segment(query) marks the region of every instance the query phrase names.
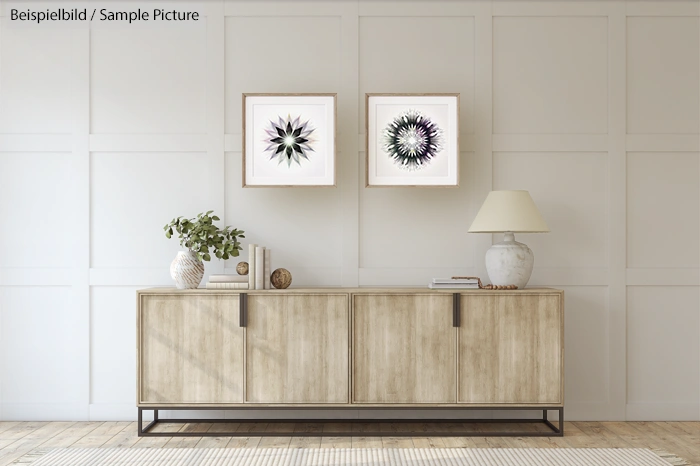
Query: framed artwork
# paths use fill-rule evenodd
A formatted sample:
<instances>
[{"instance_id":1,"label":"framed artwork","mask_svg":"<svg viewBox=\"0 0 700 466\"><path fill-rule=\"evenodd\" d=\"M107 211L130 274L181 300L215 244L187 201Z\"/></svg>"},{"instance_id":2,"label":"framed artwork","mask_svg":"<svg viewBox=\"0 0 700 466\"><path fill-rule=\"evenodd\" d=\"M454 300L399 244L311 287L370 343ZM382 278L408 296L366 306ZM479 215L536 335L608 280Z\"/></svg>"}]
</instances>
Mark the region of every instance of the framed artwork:
<instances>
[{"instance_id":1,"label":"framed artwork","mask_svg":"<svg viewBox=\"0 0 700 466\"><path fill-rule=\"evenodd\" d=\"M335 186L336 144L336 94L243 94L243 187Z\"/></svg>"},{"instance_id":2,"label":"framed artwork","mask_svg":"<svg viewBox=\"0 0 700 466\"><path fill-rule=\"evenodd\" d=\"M459 94L366 94L366 187L405 186L459 186Z\"/></svg>"}]
</instances>

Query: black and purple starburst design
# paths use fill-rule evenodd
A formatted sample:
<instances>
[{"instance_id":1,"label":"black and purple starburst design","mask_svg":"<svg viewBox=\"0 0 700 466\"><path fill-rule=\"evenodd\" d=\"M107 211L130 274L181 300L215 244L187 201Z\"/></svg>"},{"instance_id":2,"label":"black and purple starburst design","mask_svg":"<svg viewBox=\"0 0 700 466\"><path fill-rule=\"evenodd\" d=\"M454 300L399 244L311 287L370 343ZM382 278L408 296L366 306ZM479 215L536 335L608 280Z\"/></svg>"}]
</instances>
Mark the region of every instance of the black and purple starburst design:
<instances>
[{"instance_id":1,"label":"black and purple starburst design","mask_svg":"<svg viewBox=\"0 0 700 466\"><path fill-rule=\"evenodd\" d=\"M313 152L311 135L315 130L308 120L302 123L300 115L293 119L289 114L286 119L279 117L277 122L270 121L270 125L265 131L267 135L265 141L268 145L264 151L271 152L270 161L278 157L278 165L285 161L289 167L293 161L301 166L301 157L309 161L308 152Z\"/></svg>"},{"instance_id":2,"label":"black and purple starburst design","mask_svg":"<svg viewBox=\"0 0 700 466\"><path fill-rule=\"evenodd\" d=\"M383 149L400 168L411 171L422 169L428 165L443 149L443 130L426 116L415 110L409 109L396 117L387 125L383 132Z\"/></svg>"}]
</instances>

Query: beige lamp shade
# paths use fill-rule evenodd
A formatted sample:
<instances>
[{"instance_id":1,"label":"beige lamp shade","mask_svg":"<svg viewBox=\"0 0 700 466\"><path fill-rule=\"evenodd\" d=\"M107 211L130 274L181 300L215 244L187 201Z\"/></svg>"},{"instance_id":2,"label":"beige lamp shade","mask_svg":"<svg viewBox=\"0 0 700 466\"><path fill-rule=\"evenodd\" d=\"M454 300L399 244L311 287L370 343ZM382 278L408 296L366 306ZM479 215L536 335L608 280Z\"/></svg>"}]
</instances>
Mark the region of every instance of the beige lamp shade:
<instances>
[{"instance_id":1,"label":"beige lamp shade","mask_svg":"<svg viewBox=\"0 0 700 466\"><path fill-rule=\"evenodd\" d=\"M528 191L521 190L513 191L491 191L487 197L468 231L475 233L517 232L526 233L548 232L550 231L530 195Z\"/></svg>"}]
</instances>

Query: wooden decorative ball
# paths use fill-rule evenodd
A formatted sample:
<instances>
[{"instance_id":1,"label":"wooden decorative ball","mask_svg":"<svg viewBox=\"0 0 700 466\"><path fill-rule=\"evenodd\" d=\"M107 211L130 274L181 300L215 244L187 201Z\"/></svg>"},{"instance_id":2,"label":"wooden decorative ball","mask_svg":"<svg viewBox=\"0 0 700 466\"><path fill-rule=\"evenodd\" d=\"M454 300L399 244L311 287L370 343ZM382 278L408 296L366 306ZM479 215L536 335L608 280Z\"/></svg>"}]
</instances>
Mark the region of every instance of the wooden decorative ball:
<instances>
[{"instance_id":1,"label":"wooden decorative ball","mask_svg":"<svg viewBox=\"0 0 700 466\"><path fill-rule=\"evenodd\" d=\"M246 262L239 262L236 267L236 270L239 275L248 275L249 271L249 264Z\"/></svg>"},{"instance_id":2,"label":"wooden decorative ball","mask_svg":"<svg viewBox=\"0 0 700 466\"><path fill-rule=\"evenodd\" d=\"M270 278L271 284L277 289L285 289L289 287L292 281L292 276L288 269L280 268L273 271Z\"/></svg>"}]
</instances>

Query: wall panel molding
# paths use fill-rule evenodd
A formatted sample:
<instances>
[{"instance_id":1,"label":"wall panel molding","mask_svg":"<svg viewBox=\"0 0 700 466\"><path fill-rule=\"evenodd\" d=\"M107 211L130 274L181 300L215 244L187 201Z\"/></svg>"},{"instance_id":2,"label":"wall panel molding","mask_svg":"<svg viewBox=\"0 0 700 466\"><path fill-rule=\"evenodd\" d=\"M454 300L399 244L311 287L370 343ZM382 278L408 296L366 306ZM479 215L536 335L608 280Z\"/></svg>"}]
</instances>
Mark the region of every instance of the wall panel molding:
<instances>
[{"instance_id":1,"label":"wall panel molding","mask_svg":"<svg viewBox=\"0 0 700 466\"><path fill-rule=\"evenodd\" d=\"M129 286L152 287L158 286L172 287L173 283L168 267L123 268L91 268L89 274L90 286ZM292 272L293 286L341 286L341 267L319 267L297 266L293 264L283 264ZM212 273L222 273L233 274L237 273L235 268L223 268L223 263L217 265L208 262L205 267L205 276L202 283L207 282L207 277ZM25 285L38 285L42 282L28 278L24 280L7 281L8 286L15 283ZM4 278L0 269L0 279ZM1 280L0 285L6 285ZM47 278L44 282L48 282Z\"/></svg>"},{"instance_id":2,"label":"wall panel molding","mask_svg":"<svg viewBox=\"0 0 700 466\"><path fill-rule=\"evenodd\" d=\"M380 283L389 286L403 286L426 287L432 278L437 277L443 277L448 278L452 276L477 276L476 267L452 267L410 268L385 267L381 268L359 268L359 286L372 286Z\"/></svg>"},{"instance_id":3,"label":"wall panel molding","mask_svg":"<svg viewBox=\"0 0 700 466\"><path fill-rule=\"evenodd\" d=\"M700 151L700 136L697 134L675 134L671 135L661 134L627 134L626 139L626 148L628 152L695 152Z\"/></svg>"},{"instance_id":4,"label":"wall panel molding","mask_svg":"<svg viewBox=\"0 0 700 466\"><path fill-rule=\"evenodd\" d=\"M575 419L581 421L600 421L611 420L610 416L609 403L605 402L591 402L569 401L566 404L566 419Z\"/></svg>"},{"instance_id":5,"label":"wall panel molding","mask_svg":"<svg viewBox=\"0 0 700 466\"><path fill-rule=\"evenodd\" d=\"M493 16L553 16L557 17L566 16L607 16L610 10L609 2L604 0L590 1L554 2L545 0L541 1L496 0L493 0Z\"/></svg>"},{"instance_id":6,"label":"wall panel molding","mask_svg":"<svg viewBox=\"0 0 700 466\"><path fill-rule=\"evenodd\" d=\"M609 287L608 291L609 365L609 420L625 420L625 406L627 394L627 340L626 247L626 150L625 146L626 120L626 15L626 2L615 0L607 3L610 13L608 20L608 132L609 138L608 171L608 249Z\"/></svg>"},{"instance_id":7,"label":"wall panel molding","mask_svg":"<svg viewBox=\"0 0 700 466\"><path fill-rule=\"evenodd\" d=\"M698 286L700 283L700 269L696 268L627 268L626 279L627 286Z\"/></svg>"},{"instance_id":8,"label":"wall panel molding","mask_svg":"<svg viewBox=\"0 0 700 466\"><path fill-rule=\"evenodd\" d=\"M357 286L359 282L359 225L360 217L359 190L361 174L356 157L360 150L357 139L354 135L359 133L359 107L356 100L359 93L360 83L360 67L359 23L358 4L347 2L342 4L341 31L341 89L337 99L338 111L338 127L343 129L337 136L340 142L339 153L336 158L338 165L336 174L338 187L340 191L340 206L344 213L341 223L342 232L341 241L341 258L342 270L340 283L344 286Z\"/></svg>"},{"instance_id":9,"label":"wall panel molding","mask_svg":"<svg viewBox=\"0 0 700 466\"><path fill-rule=\"evenodd\" d=\"M475 133L462 132L459 136L459 149L460 153L471 152L475 152L476 142L475 143L476 138ZM358 135L358 144L360 152L364 154L365 149L366 145L366 136L363 132Z\"/></svg>"},{"instance_id":10,"label":"wall panel molding","mask_svg":"<svg viewBox=\"0 0 700 466\"><path fill-rule=\"evenodd\" d=\"M682 0L678 1L674 0L662 1L640 1L628 0L626 3L626 13L628 17L637 16L653 16L657 17L678 16L696 16L700 15L700 4L696 1L692 1Z\"/></svg>"},{"instance_id":11,"label":"wall panel molding","mask_svg":"<svg viewBox=\"0 0 700 466\"><path fill-rule=\"evenodd\" d=\"M208 146L208 136L204 134L91 134L89 140L89 147L91 152L205 152Z\"/></svg>"},{"instance_id":12,"label":"wall panel molding","mask_svg":"<svg viewBox=\"0 0 700 466\"><path fill-rule=\"evenodd\" d=\"M626 407L626 421L666 421L669 419L676 421L698 421L698 412L700 412L700 403L675 403L663 402L651 403L628 403Z\"/></svg>"},{"instance_id":13,"label":"wall panel molding","mask_svg":"<svg viewBox=\"0 0 700 466\"><path fill-rule=\"evenodd\" d=\"M0 406L0 418L4 421L86 421L90 419L89 414L89 403L2 403ZM131 418L135 420L136 414Z\"/></svg>"},{"instance_id":14,"label":"wall panel molding","mask_svg":"<svg viewBox=\"0 0 700 466\"><path fill-rule=\"evenodd\" d=\"M529 134L493 134L493 152L607 152L609 144L609 138L607 134Z\"/></svg>"},{"instance_id":15,"label":"wall panel molding","mask_svg":"<svg viewBox=\"0 0 700 466\"><path fill-rule=\"evenodd\" d=\"M80 277L75 276L80 274L73 268L48 268L42 267L38 268L34 267L13 268L9 267L0 267L0 286L72 286L76 281L80 281Z\"/></svg>"},{"instance_id":16,"label":"wall panel molding","mask_svg":"<svg viewBox=\"0 0 700 466\"><path fill-rule=\"evenodd\" d=\"M89 140L90 130L90 30L86 28L79 28L72 31L72 48L71 61L72 85L71 90L73 138L72 143L74 217L71 219L73 228L71 242L65 246L71 248L74 261L73 285L74 307L79 310L82 317L80 321L80 359L84 370L76 381L75 391L85 403L90 403L90 289L88 277L91 249L91 220L90 197L91 188Z\"/></svg>"},{"instance_id":17,"label":"wall panel molding","mask_svg":"<svg viewBox=\"0 0 700 466\"><path fill-rule=\"evenodd\" d=\"M230 17L234 16L239 17L266 16L270 17L301 16L338 16L338 9L343 7L338 5L345 2L302 0L296 0L292 1L282 0L268 1L262 2L258 0L225 0L224 7L224 17ZM356 2L346 2L351 4Z\"/></svg>"},{"instance_id":18,"label":"wall panel molding","mask_svg":"<svg viewBox=\"0 0 700 466\"><path fill-rule=\"evenodd\" d=\"M475 216L493 186L493 28L493 4L489 2L480 2L478 11L475 17L476 34L475 39L475 62L481 66L476 66L475 83L475 134L474 171L476 175L473 179L474 185L470 202L471 211ZM473 251L472 255L475 261L475 271L477 276L487 278L484 259L485 254L492 244L492 240L489 235L475 235Z\"/></svg>"},{"instance_id":19,"label":"wall panel molding","mask_svg":"<svg viewBox=\"0 0 700 466\"><path fill-rule=\"evenodd\" d=\"M210 0L207 4L207 50L206 73L206 126L207 130L206 143L209 175L208 196L212 203L207 209L216 211L221 219L223 225L227 225L225 202L226 177L225 173L225 138L224 134L225 120L225 23L224 13L225 5L224 0ZM210 262L209 273L223 273L225 261L214 260Z\"/></svg>"},{"instance_id":20,"label":"wall panel molding","mask_svg":"<svg viewBox=\"0 0 700 466\"><path fill-rule=\"evenodd\" d=\"M52 134L0 134L0 152L71 152L72 148L73 138L71 134L60 135Z\"/></svg>"},{"instance_id":21,"label":"wall panel molding","mask_svg":"<svg viewBox=\"0 0 700 466\"><path fill-rule=\"evenodd\" d=\"M404 2L393 0L359 0L359 17L366 17L376 16L383 17L410 17L414 16L423 17L448 17L475 16L483 11L483 5L486 4L490 7L489 1L479 0L464 2L458 2L447 0L435 0L427 2Z\"/></svg>"},{"instance_id":22,"label":"wall panel molding","mask_svg":"<svg viewBox=\"0 0 700 466\"><path fill-rule=\"evenodd\" d=\"M133 404L127 403L91 403L89 406L89 421L132 421L134 418L134 412L137 408ZM145 422L152 420L152 412L148 411L143 413ZM147 420L146 416L147 413L151 416Z\"/></svg>"},{"instance_id":23,"label":"wall panel molding","mask_svg":"<svg viewBox=\"0 0 700 466\"><path fill-rule=\"evenodd\" d=\"M588 268L578 267L536 267L533 271L530 281L527 286L609 286L609 270L604 267L592 267Z\"/></svg>"}]
</instances>

